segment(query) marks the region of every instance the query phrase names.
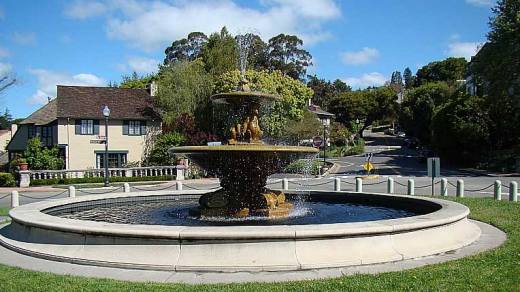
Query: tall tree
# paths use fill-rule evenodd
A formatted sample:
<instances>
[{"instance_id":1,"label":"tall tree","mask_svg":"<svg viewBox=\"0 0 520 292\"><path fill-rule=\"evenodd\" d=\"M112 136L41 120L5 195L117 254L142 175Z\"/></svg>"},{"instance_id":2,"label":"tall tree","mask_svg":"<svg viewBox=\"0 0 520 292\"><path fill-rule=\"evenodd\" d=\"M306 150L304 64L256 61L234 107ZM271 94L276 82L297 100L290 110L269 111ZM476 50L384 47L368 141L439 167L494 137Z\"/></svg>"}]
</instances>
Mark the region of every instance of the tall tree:
<instances>
[{"instance_id":1,"label":"tall tree","mask_svg":"<svg viewBox=\"0 0 520 292\"><path fill-rule=\"evenodd\" d=\"M292 35L279 34L269 40L268 45L269 66L271 70L280 70L283 74L295 79L300 79L304 77L306 73L306 68L312 64L311 60L312 58L310 53L302 48L304 42L296 36Z\"/></svg>"},{"instance_id":2,"label":"tall tree","mask_svg":"<svg viewBox=\"0 0 520 292\"><path fill-rule=\"evenodd\" d=\"M443 81L453 83L459 80L465 79L466 74L467 70L467 62L465 58L448 58L445 60L432 62L418 70L416 76L417 85L422 85L431 82Z\"/></svg>"},{"instance_id":3,"label":"tall tree","mask_svg":"<svg viewBox=\"0 0 520 292\"><path fill-rule=\"evenodd\" d=\"M470 70L474 78L482 85L486 96L491 122L491 139L496 142L492 145L497 149L512 148L520 146L520 99L520 2L516 0L499 0L493 10L494 15L490 20L490 31L488 35L488 41L474 58L470 65Z\"/></svg>"},{"instance_id":4,"label":"tall tree","mask_svg":"<svg viewBox=\"0 0 520 292\"><path fill-rule=\"evenodd\" d=\"M348 84L339 79L336 79L333 83L334 88L336 93L340 93L347 92L351 91L352 89Z\"/></svg>"},{"instance_id":5,"label":"tall tree","mask_svg":"<svg viewBox=\"0 0 520 292\"><path fill-rule=\"evenodd\" d=\"M203 46L208 42L208 38L204 33L200 32L190 32L187 37L179 40L174 41L171 46L167 47L165 51L165 55L164 64L168 64L183 61L190 61L194 60L200 56L202 51Z\"/></svg>"},{"instance_id":6,"label":"tall tree","mask_svg":"<svg viewBox=\"0 0 520 292\"><path fill-rule=\"evenodd\" d=\"M0 115L0 130L7 129L11 126L12 121L12 117L8 109L6 107L4 114L2 115ZM3 150L4 149L0 149L1 150Z\"/></svg>"},{"instance_id":7,"label":"tall tree","mask_svg":"<svg viewBox=\"0 0 520 292\"><path fill-rule=\"evenodd\" d=\"M231 35L225 27L223 27L220 32L211 34L202 51L202 56L206 69L212 76L217 77L227 72L237 69L238 55L236 39Z\"/></svg>"},{"instance_id":8,"label":"tall tree","mask_svg":"<svg viewBox=\"0 0 520 292\"><path fill-rule=\"evenodd\" d=\"M154 77L154 75L147 75L141 76L135 72L134 72L130 75L123 75L122 77L122 81L119 85L120 88L143 89L146 89L151 82Z\"/></svg>"},{"instance_id":9,"label":"tall tree","mask_svg":"<svg viewBox=\"0 0 520 292\"><path fill-rule=\"evenodd\" d=\"M213 87L212 77L205 71L203 62L199 59L191 62L180 62L170 65L162 67L159 74L157 98L155 100L157 108L160 109L160 114L165 124L170 126L183 113L191 115L195 115L201 107L206 107L209 102L209 97L211 94ZM207 121L208 117L200 117L200 121Z\"/></svg>"},{"instance_id":10,"label":"tall tree","mask_svg":"<svg viewBox=\"0 0 520 292\"><path fill-rule=\"evenodd\" d=\"M414 85L414 77L410 68L408 67L404 70L403 74L404 84L406 89L409 89L413 87Z\"/></svg>"},{"instance_id":11,"label":"tall tree","mask_svg":"<svg viewBox=\"0 0 520 292\"><path fill-rule=\"evenodd\" d=\"M402 92L403 86L403 79L400 71L396 71L394 72L393 72L391 77L390 86L397 92Z\"/></svg>"},{"instance_id":12,"label":"tall tree","mask_svg":"<svg viewBox=\"0 0 520 292\"><path fill-rule=\"evenodd\" d=\"M267 70L269 69L267 44L257 35L251 34L251 45L248 56L248 68L255 70Z\"/></svg>"},{"instance_id":13,"label":"tall tree","mask_svg":"<svg viewBox=\"0 0 520 292\"><path fill-rule=\"evenodd\" d=\"M330 102L328 110L336 115L336 121L343 123L344 125L351 126L353 121L359 120L363 122L363 126L358 129L360 134L375 121L382 121L395 118L397 109L397 95L393 88L385 86L382 87L346 92L333 97Z\"/></svg>"}]
</instances>

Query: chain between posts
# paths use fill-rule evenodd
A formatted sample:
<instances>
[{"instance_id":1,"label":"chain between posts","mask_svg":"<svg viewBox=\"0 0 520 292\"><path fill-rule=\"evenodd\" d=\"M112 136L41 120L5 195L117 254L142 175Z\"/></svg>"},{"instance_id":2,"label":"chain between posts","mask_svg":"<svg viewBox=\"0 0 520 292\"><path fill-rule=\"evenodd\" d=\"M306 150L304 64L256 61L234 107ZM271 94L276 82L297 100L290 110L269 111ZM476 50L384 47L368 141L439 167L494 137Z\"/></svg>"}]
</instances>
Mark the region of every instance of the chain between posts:
<instances>
[{"instance_id":1,"label":"chain between posts","mask_svg":"<svg viewBox=\"0 0 520 292\"><path fill-rule=\"evenodd\" d=\"M310 184L302 184L292 181L290 181L288 182L294 184L305 187L318 186L327 185L325 184L333 183L333 180L329 180L331 181L322 182L324 183Z\"/></svg>"},{"instance_id":2,"label":"chain between posts","mask_svg":"<svg viewBox=\"0 0 520 292\"><path fill-rule=\"evenodd\" d=\"M54 198L62 195L68 192L68 189L57 194L52 195L47 197L34 197L26 195L20 193L19 196L25 198L36 200L42 200Z\"/></svg>"},{"instance_id":3,"label":"chain between posts","mask_svg":"<svg viewBox=\"0 0 520 292\"><path fill-rule=\"evenodd\" d=\"M388 181L384 180L376 183L367 184L369 183L366 184L363 184L363 186L369 186L376 185L380 184L385 183Z\"/></svg>"},{"instance_id":4,"label":"chain between posts","mask_svg":"<svg viewBox=\"0 0 520 292\"><path fill-rule=\"evenodd\" d=\"M407 187L407 184L400 183L399 181L394 181L396 184L404 187Z\"/></svg>"},{"instance_id":5,"label":"chain between posts","mask_svg":"<svg viewBox=\"0 0 520 292\"><path fill-rule=\"evenodd\" d=\"M355 182L351 182L344 180L340 180L341 182L347 184L351 185L355 185Z\"/></svg>"},{"instance_id":6,"label":"chain between posts","mask_svg":"<svg viewBox=\"0 0 520 292\"><path fill-rule=\"evenodd\" d=\"M103 194L112 193L124 188L125 187L118 187L118 188L104 192L91 192L79 189L78 191L77 189L77 192L81 192L87 194Z\"/></svg>"},{"instance_id":7,"label":"chain between posts","mask_svg":"<svg viewBox=\"0 0 520 292\"><path fill-rule=\"evenodd\" d=\"M165 187L157 188L152 187L150 188L140 188L135 186L131 186L131 188L132 188L139 191L158 191L165 190L171 188L175 186L175 184L173 184Z\"/></svg>"},{"instance_id":8,"label":"chain between posts","mask_svg":"<svg viewBox=\"0 0 520 292\"><path fill-rule=\"evenodd\" d=\"M476 189L472 190L473 189L467 189L466 187L466 191L469 192L476 192L485 190L494 186L494 183L486 187L480 189Z\"/></svg>"},{"instance_id":9,"label":"chain between posts","mask_svg":"<svg viewBox=\"0 0 520 292\"><path fill-rule=\"evenodd\" d=\"M12 195L10 194L6 194L5 196L1 197L0 196L0 200L1 200L10 196Z\"/></svg>"},{"instance_id":10,"label":"chain between posts","mask_svg":"<svg viewBox=\"0 0 520 292\"><path fill-rule=\"evenodd\" d=\"M185 187L190 189L197 190L207 191L216 190L222 188L219 186L215 187L206 189L202 188L199 188L192 186L185 184L187 185L182 185Z\"/></svg>"}]
</instances>

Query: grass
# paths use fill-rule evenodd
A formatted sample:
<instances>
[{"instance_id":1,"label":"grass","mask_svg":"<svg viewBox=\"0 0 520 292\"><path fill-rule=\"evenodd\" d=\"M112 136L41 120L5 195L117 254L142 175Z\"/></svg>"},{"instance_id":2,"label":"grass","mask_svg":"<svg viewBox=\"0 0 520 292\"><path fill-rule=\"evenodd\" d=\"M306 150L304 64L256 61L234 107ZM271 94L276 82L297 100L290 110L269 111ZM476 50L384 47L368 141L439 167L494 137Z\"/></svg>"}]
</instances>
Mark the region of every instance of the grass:
<instances>
[{"instance_id":1,"label":"grass","mask_svg":"<svg viewBox=\"0 0 520 292\"><path fill-rule=\"evenodd\" d=\"M474 199L470 198L458 199L453 200L463 203L471 209L471 217L492 224L507 232L509 238L504 245L494 250L455 261L398 272L384 273L376 275L358 275L326 280L318 280L272 284L257 284L259 283L196 286L179 284L134 283L121 281L54 275L46 273L34 272L0 265L0 291L7 291L149 291L186 291L190 290L209 291L221 290L226 291L309 291L313 290L328 291L444 291L520 291L520 224L518 223L520 211L520 204L503 201L494 201L490 199Z\"/></svg>"},{"instance_id":2,"label":"grass","mask_svg":"<svg viewBox=\"0 0 520 292\"><path fill-rule=\"evenodd\" d=\"M0 216L7 216L10 209L11 208L4 207L0 207Z\"/></svg>"}]
</instances>

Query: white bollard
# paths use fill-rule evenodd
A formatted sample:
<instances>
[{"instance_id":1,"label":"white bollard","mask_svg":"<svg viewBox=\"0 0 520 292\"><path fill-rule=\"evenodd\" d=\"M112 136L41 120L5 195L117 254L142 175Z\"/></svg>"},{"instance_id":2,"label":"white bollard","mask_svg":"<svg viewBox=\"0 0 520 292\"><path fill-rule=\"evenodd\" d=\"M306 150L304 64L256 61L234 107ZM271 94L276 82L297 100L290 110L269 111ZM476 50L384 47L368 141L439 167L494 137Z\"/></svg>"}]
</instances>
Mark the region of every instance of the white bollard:
<instances>
[{"instance_id":1,"label":"white bollard","mask_svg":"<svg viewBox=\"0 0 520 292\"><path fill-rule=\"evenodd\" d=\"M19 195L18 191L15 191L15 190L11 192L11 208L14 208L19 206Z\"/></svg>"},{"instance_id":2,"label":"white bollard","mask_svg":"<svg viewBox=\"0 0 520 292\"><path fill-rule=\"evenodd\" d=\"M442 178L441 181L441 196L448 196L447 185L448 187L448 182L446 178Z\"/></svg>"},{"instance_id":3,"label":"white bollard","mask_svg":"<svg viewBox=\"0 0 520 292\"><path fill-rule=\"evenodd\" d=\"M123 188L125 193L129 193L130 191L130 187L129 183L124 183Z\"/></svg>"},{"instance_id":4,"label":"white bollard","mask_svg":"<svg viewBox=\"0 0 520 292\"><path fill-rule=\"evenodd\" d=\"M339 178L335 178L334 181L334 189L336 192L340 192L341 190L341 179Z\"/></svg>"},{"instance_id":5,"label":"white bollard","mask_svg":"<svg viewBox=\"0 0 520 292\"><path fill-rule=\"evenodd\" d=\"M284 191L288 191L289 189L289 182L287 178L283 178L282 181L282 188Z\"/></svg>"},{"instance_id":6,"label":"white bollard","mask_svg":"<svg viewBox=\"0 0 520 292\"><path fill-rule=\"evenodd\" d=\"M69 194L69 198L75 198L76 196L76 190L74 186L69 186L68 189Z\"/></svg>"},{"instance_id":7,"label":"white bollard","mask_svg":"<svg viewBox=\"0 0 520 292\"><path fill-rule=\"evenodd\" d=\"M414 188L414 181L413 179L409 179L408 182L408 190L407 194L411 196L414 196L415 195L414 190L415 186Z\"/></svg>"},{"instance_id":8,"label":"white bollard","mask_svg":"<svg viewBox=\"0 0 520 292\"><path fill-rule=\"evenodd\" d=\"M456 196L462 198L464 197L464 181L462 179L458 179L460 180L457 180L457 187Z\"/></svg>"},{"instance_id":9,"label":"white bollard","mask_svg":"<svg viewBox=\"0 0 520 292\"><path fill-rule=\"evenodd\" d=\"M388 177L387 180L387 193L389 194L393 194L394 192L394 179L392 177Z\"/></svg>"},{"instance_id":10,"label":"white bollard","mask_svg":"<svg viewBox=\"0 0 520 292\"><path fill-rule=\"evenodd\" d=\"M356 178L356 192L361 193L363 190L363 182L361 178Z\"/></svg>"},{"instance_id":11,"label":"white bollard","mask_svg":"<svg viewBox=\"0 0 520 292\"><path fill-rule=\"evenodd\" d=\"M510 201L517 202L518 200L518 187L517 182L514 181L510 182L509 191L509 193Z\"/></svg>"},{"instance_id":12,"label":"white bollard","mask_svg":"<svg viewBox=\"0 0 520 292\"><path fill-rule=\"evenodd\" d=\"M496 180L494 184L494 199L500 201L502 197L502 187L501 182L500 180Z\"/></svg>"},{"instance_id":13,"label":"white bollard","mask_svg":"<svg viewBox=\"0 0 520 292\"><path fill-rule=\"evenodd\" d=\"M183 189L183 185L181 181L176 181L176 190L178 191L182 191Z\"/></svg>"}]
</instances>

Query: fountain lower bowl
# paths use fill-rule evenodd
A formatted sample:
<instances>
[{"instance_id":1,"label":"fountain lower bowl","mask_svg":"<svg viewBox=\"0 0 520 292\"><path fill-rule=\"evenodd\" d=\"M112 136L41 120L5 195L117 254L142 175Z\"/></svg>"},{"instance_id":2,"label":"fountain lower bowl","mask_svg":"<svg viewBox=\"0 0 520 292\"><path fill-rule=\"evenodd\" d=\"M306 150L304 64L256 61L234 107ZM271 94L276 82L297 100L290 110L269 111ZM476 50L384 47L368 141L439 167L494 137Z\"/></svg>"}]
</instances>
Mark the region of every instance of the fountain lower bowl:
<instances>
[{"instance_id":1,"label":"fountain lower bowl","mask_svg":"<svg viewBox=\"0 0 520 292\"><path fill-rule=\"evenodd\" d=\"M455 250L470 244L480 237L480 229L467 219L469 212L468 208L458 203L436 199L378 194L310 191L310 196L317 200L341 197L354 201L369 203L380 202L392 202L397 205L424 210L423 215L394 219L365 222L326 224L263 226L174 226L119 224L68 219L48 215L45 210L60 208L72 204L95 204L105 200L141 200L153 197L178 195L201 196L205 191L163 191L144 194L120 193L89 196L40 202L21 206L10 211L11 224L1 229L0 243L13 250L30 256L89 265L173 271L230 272L244 272L300 270L352 266L396 261L427 256Z\"/></svg>"}]
</instances>

